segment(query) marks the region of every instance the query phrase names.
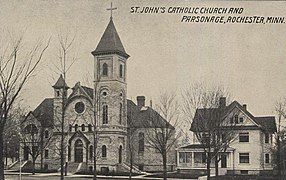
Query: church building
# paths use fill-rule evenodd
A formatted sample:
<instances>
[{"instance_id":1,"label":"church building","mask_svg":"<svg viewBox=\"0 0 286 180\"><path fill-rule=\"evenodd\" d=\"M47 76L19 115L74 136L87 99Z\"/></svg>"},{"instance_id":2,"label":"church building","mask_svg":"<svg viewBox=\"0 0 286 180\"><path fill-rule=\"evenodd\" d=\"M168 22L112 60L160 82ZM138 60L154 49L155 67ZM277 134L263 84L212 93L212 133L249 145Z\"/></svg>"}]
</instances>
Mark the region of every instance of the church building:
<instances>
[{"instance_id":1,"label":"church building","mask_svg":"<svg viewBox=\"0 0 286 180\"><path fill-rule=\"evenodd\" d=\"M94 58L94 87L87 87L78 82L71 88L66 83L62 74L52 87L54 92L54 97L44 99L35 110L30 112L22 123L22 132L24 136L32 134L37 137L38 147L33 147L35 143L21 144L23 168L28 167L32 158L31 152L33 148L39 151L36 161L36 168L42 167L46 169L60 169L61 123L64 116L65 153L65 160L68 172L72 173L89 170L90 171L94 170L93 164L94 158L94 148L96 147L97 166L96 169L103 172L109 171L120 172L129 170L130 163L130 158L133 157L134 172L157 171L163 171L161 154L156 150L151 148L146 141L146 133L151 128L152 124L146 127L144 122L149 122L154 114L158 117L156 120L162 125L175 131L175 128L172 126L150 106L146 106L144 96L138 96L136 103L131 100L127 99L127 84L126 80L127 67L127 63L129 56L125 50L115 27L112 16L95 50L91 52ZM175 160L176 153L174 149L169 152L167 166L168 170L174 170L176 161ZM94 138L98 139L95 147L94 143ZM130 149L130 143L134 148Z\"/></svg>"}]
</instances>

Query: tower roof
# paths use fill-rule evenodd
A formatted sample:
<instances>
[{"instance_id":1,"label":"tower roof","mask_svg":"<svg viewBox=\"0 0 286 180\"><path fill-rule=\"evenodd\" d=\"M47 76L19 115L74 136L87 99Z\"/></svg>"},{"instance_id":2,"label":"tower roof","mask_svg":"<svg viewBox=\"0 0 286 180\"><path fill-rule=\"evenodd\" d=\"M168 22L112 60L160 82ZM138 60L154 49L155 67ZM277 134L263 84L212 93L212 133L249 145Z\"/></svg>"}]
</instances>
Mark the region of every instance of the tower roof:
<instances>
[{"instance_id":1,"label":"tower roof","mask_svg":"<svg viewBox=\"0 0 286 180\"><path fill-rule=\"evenodd\" d=\"M121 41L119 36L117 32L114 24L112 19L111 17L109 23L102 36L96 48L92 53L94 55L111 54L115 53L120 55L126 58L130 57L129 56L126 52Z\"/></svg>"},{"instance_id":2,"label":"tower roof","mask_svg":"<svg viewBox=\"0 0 286 180\"><path fill-rule=\"evenodd\" d=\"M64 88L64 86L67 90L69 88L65 82L62 75L60 75L60 76L56 83L54 84L56 85L51 86L56 89Z\"/></svg>"}]
</instances>

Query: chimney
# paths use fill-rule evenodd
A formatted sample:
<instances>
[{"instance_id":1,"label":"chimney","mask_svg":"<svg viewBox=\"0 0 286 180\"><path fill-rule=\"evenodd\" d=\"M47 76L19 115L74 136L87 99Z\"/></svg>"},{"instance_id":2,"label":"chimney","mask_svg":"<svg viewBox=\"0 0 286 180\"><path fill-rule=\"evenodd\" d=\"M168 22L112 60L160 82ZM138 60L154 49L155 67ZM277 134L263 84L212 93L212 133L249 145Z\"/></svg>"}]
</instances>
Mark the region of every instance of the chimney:
<instances>
[{"instance_id":1,"label":"chimney","mask_svg":"<svg viewBox=\"0 0 286 180\"><path fill-rule=\"evenodd\" d=\"M145 106L145 96L137 96L137 106L140 108Z\"/></svg>"},{"instance_id":2,"label":"chimney","mask_svg":"<svg viewBox=\"0 0 286 180\"><path fill-rule=\"evenodd\" d=\"M226 107L226 97L220 97L219 102L219 107L222 108Z\"/></svg>"},{"instance_id":3,"label":"chimney","mask_svg":"<svg viewBox=\"0 0 286 180\"><path fill-rule=\"evenodd\" d=\"M152 109L152 100L150 100L150 106Z\"/></svg>"},{"instance_id":4,"label":"chimney","mask_svg":"<svg viewBox=\"0 0 286 180\"><path fill-rule=\"evenodd\" d=\"M247 110L247 105L245 104L243 104L243 109L246 110Z\"/></svg>"}]
</instances>

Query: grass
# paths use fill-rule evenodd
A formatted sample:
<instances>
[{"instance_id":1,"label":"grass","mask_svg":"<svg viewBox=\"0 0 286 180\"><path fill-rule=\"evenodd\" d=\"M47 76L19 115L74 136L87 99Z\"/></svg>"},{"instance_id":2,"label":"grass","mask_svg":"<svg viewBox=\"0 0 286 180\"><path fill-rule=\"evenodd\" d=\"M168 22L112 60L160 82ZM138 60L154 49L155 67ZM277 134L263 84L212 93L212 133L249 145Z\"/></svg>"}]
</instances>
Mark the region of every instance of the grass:
<instances>
[{"instance_id":1,"label":"grass","mask_svg":"<svg viewBox=\"0 0 286 180\"><path fill-rule=\"evenodd\" d=\"M129 176L129 172L116 172L110 171L112 172L105 173L97 172L97 175L101 175L112 176ZM75 174L84 175L93 175L93 171L83 171L79 172L75 173ZM133 173L132 172L132 176L140 175L141 174Z\"/></svg>"},{"instance_id":2,"label":"grass","mask_svg":"<svg viewBox=\"0 0 286 180\"><path fill-rule=\"evenodd\" d=\"M211 180L277 180L280 178L277 176L267 176L251 175L222 175L224 176L211 177Z\"/></svg>"},{"instance_id":3,"label":"grass","mask_svg":"<svg viewBox=\"0 0 286 180\"><path fill-rule=\"evenodd\" d=\"M174 172L170 173L167 173L167 178L173 178L188 179L196 179L200 176L203 176L204 174L197 172L199 173L185 173ZM163 173L159 173L155 174L146 176L147 177L162 178L163 178Z\"/></svg>"}]
</instances>

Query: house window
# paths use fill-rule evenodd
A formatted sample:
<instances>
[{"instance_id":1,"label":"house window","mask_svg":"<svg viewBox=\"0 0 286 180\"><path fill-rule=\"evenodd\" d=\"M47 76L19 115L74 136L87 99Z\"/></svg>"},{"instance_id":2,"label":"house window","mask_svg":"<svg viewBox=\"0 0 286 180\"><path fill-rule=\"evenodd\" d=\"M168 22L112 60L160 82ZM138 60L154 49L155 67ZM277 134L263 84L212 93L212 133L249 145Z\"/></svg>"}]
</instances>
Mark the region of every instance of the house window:
<instances>
[{"instance_id":1,"label":"house window","mask_svg":"<svg viewBox=\"0 0 286 180\"><path fill-rule=\"evenodd\" d=\"M138 152L141 153L139 152L144 152L144 133L140 132L142 133L139 133L139 148Z\"/></svg>"},{"instance_id":2,"label":"house window","mask_svg":"<svg viewBox=\"0 0 286 180\"><path fill-rule=\"evenodd\" d=\"M105 157L103 158L107 157L107 150L105 145L103 145L102 148L102 157Z\"/></svg>"},{"instance_id":3,"label":"house window","mask_svg":"<svg viewBox=\"0 0 286 180\"><path fill-rule=\"evenodd\" d=\"M93 159L93 147L92 144L89 148L89 158L91 162Z\"/></svg>"},{"instance_id":4,"label":"house window","mask_svg":"<svg viewBox=\"0 0 286 180\"><path fill-rule=\"evenodd\" d=\"M49 138L49 131L47 130L45 130L45 138Z\"/></svg>"},{"instance_id":5,"label":"house window","mask_svg":"<svg viewBox=\"0 0 286 180\"><path fill-rule=\"evenodd\" d=\"M265 155L265 163L268 163L266 164L270 163L270 157L268 153L266 154Z\"/></svg>"},{"instance_id":6,"label":"house window","mask_svg":"<svg viewBox=\"0 0 286 180\"><path fill-rule=\"evenodd\" d=\"M109 106L105 105L104 104L102 114L103 120L103 124L108 124L108 107Z\"/></svg>"},{"instance_id":7,"label":"house window","mask_svg":"<svg viewBox=\"0 0 286 180\"><path fill-rule=\"evenodd\" d=\"M78 124L75 124L75 131L79 130L78 129Z\"/></svg>"},{"instance_id":8,"label":"house window","mask_svg":"<svg viewBox=\"0 0 286 180\"><path fill-rule=\"evenodd\" d=\"M240 117L239 119L239 123L243 123L244 120L243 117Z\"/></svg>"},{"instance_id":9,"label":"house window","mask_svg":"<svg viewBox=\"0 0 286 180\"><path fill-rule=\"evenodd\" d=\"M72 125L69 125L69 130L71 133L72 129Z\"/></svg>"},{"instance_id":10,"label":"house window","mask_svg":"<svg viewBox=\"0 0 286 180\"><path fill-rule=\"evenodd\" d=\"M190 163L191 161L191 153L189 152L179 152L179 163Z\"/></svg>"},{"instance_id":11,"label":"house window","mask_svg":"<svg viewBox=\"0 0 286 180\"><path fill-rule=\"evenodd\" d=\"M102 71L102 75L104 76L108 76L108 66L105 62L102 67L103 68Z\"/></svg>"},{"instance_id":12,"label":"house window","mask_svg":"<svg viewBox=\"0 0 286 180\"><path fill-rule=\"evenodd\" d=\"M48 164L44 164L44 169L47 170L48 170Z\"/></svg>"},{"instance_id":13,"label":"house window","mask_svg":"<svg viewBox=\"0 0 286 180\"><path fill-rule=\"evenodd\" d=\"M269 133L265 133L265 143L269 143L269 139L270 139Z\"/></svg>"},{"instance_id":14,"label":"house window","mask_svg":"<svg viewBox=\"0 0 286 180\"><path fill-rule=\"evenodd\" d=\"M122 124L122 111L123 107L122 103L120 103L119 114L119 124Z\"/></svg>"},{"instance_id":15,"label":"house window","mask_svg":"<svg viewBox=\"0 0 286 180\"><path fill-rule=\"evenodd\" d=\"M249 153L239 153L239 163L249 163Z\"/></svg>"},{"instance_id":16,"label":"house window","mask_svg":"<svg viewBox=\"0 0 286 180\"><path fill-rule=\"evenodd\" d=\"M46 149L44 154L45 158L45 159L49 158L49 151L50 150Z\"/></svg>"},{"instance_id":17,"label":"house window","mask_svg":"<svg viewBox=\"0 0 286 180\"><path fill-rule=\"evenodd\" d=\"M247 132L243 133L239 133L239 142L249 142L249 133Z\"/></svg>"},{"instance_id":18,"label":"house window","mask_svg":"<svg viewBox=\"0 0 286 180\"><path fill-rule=\"evenodd\" d=\"M81 126L82 131L85 131L85 125L83 123Z\"/></svg>"},{"instance_id":19,"label":"house window","mask_svg":"<svg viewBox=\"0 0 286 180\"><path fill-rule=\"evenodd\" d=\"M122 79L123 75L123 65L120 65L120 76Z\"/></svg>"},{"instance_id":20,"label":"house window","mask_svg":"<svg viewBox=\"0 0 286 180\"><path fill-rule=\"evenodd\" d=\"M88 131L91 132L92 130L92 125L90 124L88 124Z\"/></svg>"},{"instance_id":21,"label":"house window","mask_svg":"<svg viewBox=\"0 0 286 180\"><path fill-rule=\"evenodd\" d=\"M206 153L202 153L202 161L200 162L205 163L207 162L207 158Z\"/></svg>"}]
</instances>

